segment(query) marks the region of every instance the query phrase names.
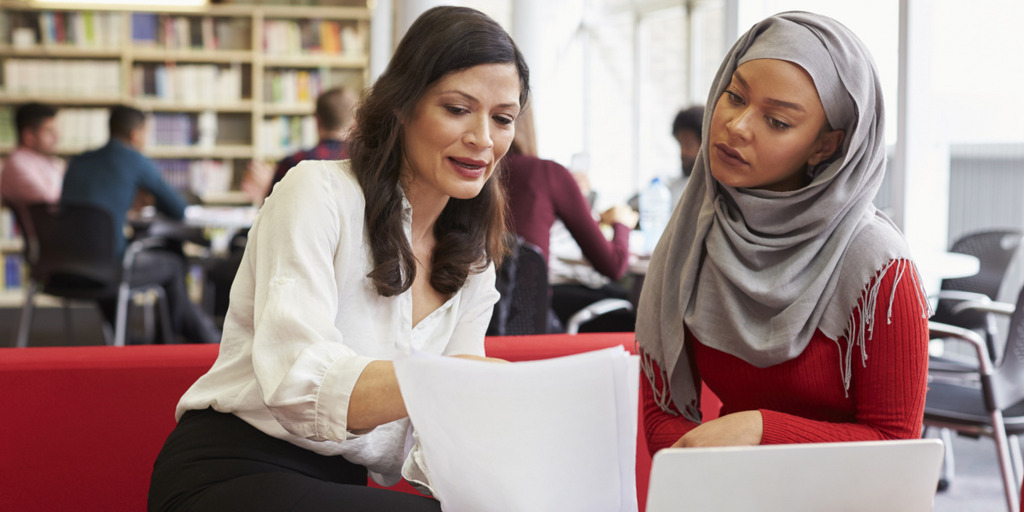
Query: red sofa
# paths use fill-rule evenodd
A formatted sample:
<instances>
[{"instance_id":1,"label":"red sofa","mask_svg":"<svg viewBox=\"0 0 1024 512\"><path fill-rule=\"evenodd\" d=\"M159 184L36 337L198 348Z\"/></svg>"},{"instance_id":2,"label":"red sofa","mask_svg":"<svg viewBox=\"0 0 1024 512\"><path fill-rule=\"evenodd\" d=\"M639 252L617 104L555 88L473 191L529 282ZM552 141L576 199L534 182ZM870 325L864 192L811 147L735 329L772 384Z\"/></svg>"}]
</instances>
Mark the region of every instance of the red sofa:
<instances>
[{"instance_id":1,"label":"red sofa","mask_svg":"<svg viewBox=\"0 0 1024 512\"><path fill-rule=\"evenodd\" d=\"M211 365L217 354L217 345L119 346L0 348L0 491L0 511L144 511L151 466L163 442L174 425L173 411L179 398L189 385ZM633 333L558 335L487 338L487 355L515 361L544 359L620 345L633 352ZM651 461L642 434L637 439L637 474L639 499L643 510ZM399 489L414 492L404 482Z\"/></svg>"}]
</instances>

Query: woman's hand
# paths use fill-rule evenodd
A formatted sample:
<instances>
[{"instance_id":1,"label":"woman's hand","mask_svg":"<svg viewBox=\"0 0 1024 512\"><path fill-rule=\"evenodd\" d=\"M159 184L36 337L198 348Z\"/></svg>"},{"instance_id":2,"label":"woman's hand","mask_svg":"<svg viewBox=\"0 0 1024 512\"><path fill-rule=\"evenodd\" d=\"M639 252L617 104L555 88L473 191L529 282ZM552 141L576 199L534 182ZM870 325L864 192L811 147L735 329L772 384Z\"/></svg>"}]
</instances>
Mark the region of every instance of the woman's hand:
<instances>
[{"instance_id":1,"label":"woman's hand","mask_svg":"<svg viewBox=\"0 0 1024 512\"><path fill-rule=\"evenodd\" d=\"M622 224L631 229L635 228L639 219L639 214L627 205L620 204L610 208L601 214L601 222L610 225L616 223Z\"/></svg>"},{"instance_id":2,"label":"woman's hand","mask_svg":"<svg viewBox=\"0 0 1024 512\"><path fill-rule=\"evenodd\" d=\"M672 445L673 448L682 447L737 446L752 445L760 445L763 433L763 418L759 411L754 410L734 413L704 423L691 430Z\"/></svg>"},{"instance_id":3,"label":"woman's hand","mask_svg":"<svg viewBox=\"0 0 1024 512\"><path fill-rule=\"evenodd\" d=\"M483 356L474 355L466 354L459 354L451 356L452 357L474 360L486 362L499 363L509 363L509 361L502 359Z\"/></svg>"}]
</instances>

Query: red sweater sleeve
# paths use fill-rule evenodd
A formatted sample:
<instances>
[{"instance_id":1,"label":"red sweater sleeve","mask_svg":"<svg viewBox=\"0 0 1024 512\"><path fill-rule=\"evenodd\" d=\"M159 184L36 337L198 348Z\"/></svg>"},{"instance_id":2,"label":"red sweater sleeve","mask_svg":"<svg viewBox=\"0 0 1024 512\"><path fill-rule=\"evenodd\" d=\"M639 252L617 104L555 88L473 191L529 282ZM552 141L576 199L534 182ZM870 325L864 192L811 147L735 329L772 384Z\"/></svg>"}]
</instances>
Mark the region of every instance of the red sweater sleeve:
<instances>
[{"instance_id":1,"label":"red sweater sleeve","mask_svg":"<svg viewBox=\"0 0 1024 512\"><path fill-rule=\"evenodd\" d=\"M643 427L648 449L651 455L661 449L669 447L685 434L698 425L684 417L671 401L668 387L661 384L663 375L657 363L641 354L650 366L657 389L664 389L671 413L665 411L657 403L654 397L654 392L650 380L641 375L641 397L643 412Z\"/></svg>"},{"instance_id":2,"label":"red sweater sleeve","mask_svg":"<svg viewBox=\"0 0 1024 512\"><path fill-rule=\"evenodd\" d=\"M553 164L548 175L549 185L557 217L561 219L581 249L584 256L597 271L614 280L622 278L628 268L629 252L629 228L621 224L614 224L614 236L611 242L606 239L598 224L591 215L590 207L569 171L560 165Z\"/></svg>"},{"instance_id":3,"label":"red sweater sleeve","mask_svg":"<svg viewBox=\"0 0 1024 512\"><path fill-rule=\"evenodd\" d=\"M852 379L850 394L854 402L854 422L835 422L815 420L771 410L761 409L764 422L762 444L880 440L918 438L920 434L927 387L928 345L927 319L922 314L922 305L917 283L909 271L898 283L891 307L891 320L887 321L889 302L896 273L893 268L884 276L878 292L873 333L866 341L868 358L862 365L859 346L853 350Z\"/></svg>"}]
</instances>

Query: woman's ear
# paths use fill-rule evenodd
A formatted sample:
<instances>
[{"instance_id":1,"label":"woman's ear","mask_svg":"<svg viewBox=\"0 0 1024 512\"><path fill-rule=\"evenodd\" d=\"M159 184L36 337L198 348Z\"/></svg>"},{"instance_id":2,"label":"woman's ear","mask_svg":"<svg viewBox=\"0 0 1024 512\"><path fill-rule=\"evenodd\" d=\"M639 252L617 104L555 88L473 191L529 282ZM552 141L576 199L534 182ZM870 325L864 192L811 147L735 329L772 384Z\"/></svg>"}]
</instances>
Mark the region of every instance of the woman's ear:
<instances>
[{"instance_id":1,"label":"woman's ear","mask_svg":"<svg viewBox=\"0 0 1024 512\"><path fill-rule=\"evenodd\" d=\"M817 142L817 149L809 156L808 165L813 167L832 156L837 151L844 139L845 135L845 131L841 129L836 129L823 132L819 136Z\"/></svg>"}]
</instances>

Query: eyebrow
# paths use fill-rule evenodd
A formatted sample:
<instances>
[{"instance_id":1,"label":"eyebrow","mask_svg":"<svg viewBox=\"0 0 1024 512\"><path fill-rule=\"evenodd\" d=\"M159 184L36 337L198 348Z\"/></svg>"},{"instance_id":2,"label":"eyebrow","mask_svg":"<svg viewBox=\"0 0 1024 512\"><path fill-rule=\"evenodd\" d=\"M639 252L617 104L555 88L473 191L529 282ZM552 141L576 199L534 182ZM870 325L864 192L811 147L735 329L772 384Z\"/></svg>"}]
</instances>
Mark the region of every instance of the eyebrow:
<instances>
[{"instance_id":1,"label":"eyebrow","mask_svg":"<svg viewBox=\"0 0 1024 512\"><path fill-rule=\"evenodd\" d=\"M449 94L455 94L463 97L467 100L476 103L481 103L480 100L471 95L459 90L446 90L438 92L440 95ZM498 104L498 108L519 108L519 102L511 102L509 103Z\"/></svg>"},{"instance_id":2,"label":"eyebrow","mask_svg":"<svg viewBox=\"0 0 1024 512\"><path fill-rule=\"evenodd\" d=\"M769 97L764 100L769 104L778 107L788 108L799 112L806 113L807 111L802 105L795 103ZM750 86L737 70L732 76L743 85L745 89L750 89Z\"/></svg>"}]
</instances>

